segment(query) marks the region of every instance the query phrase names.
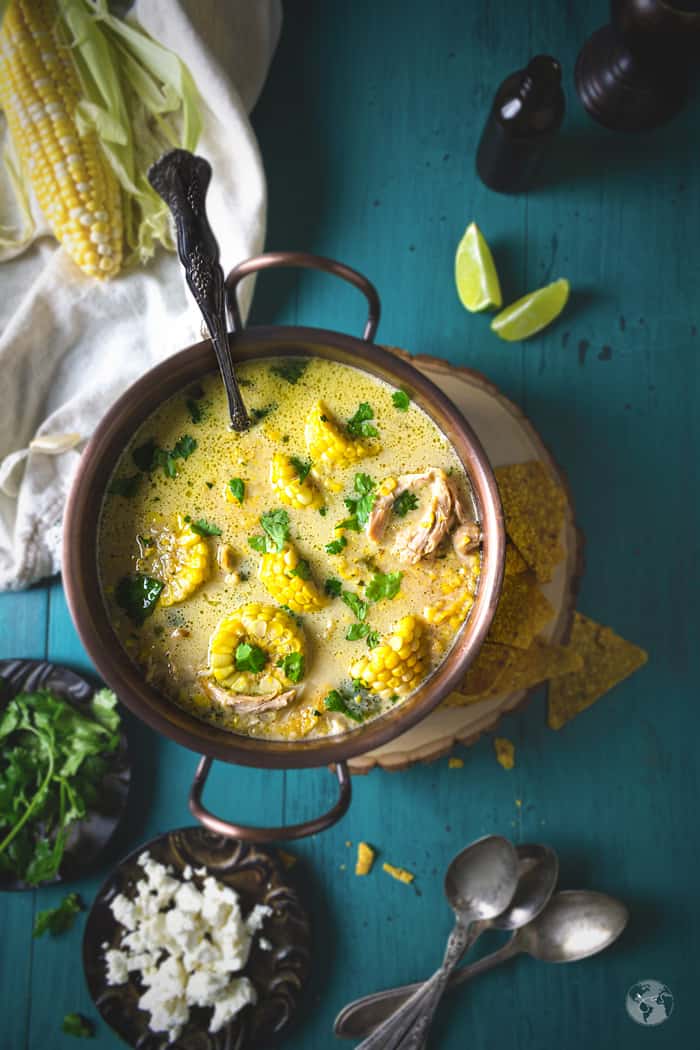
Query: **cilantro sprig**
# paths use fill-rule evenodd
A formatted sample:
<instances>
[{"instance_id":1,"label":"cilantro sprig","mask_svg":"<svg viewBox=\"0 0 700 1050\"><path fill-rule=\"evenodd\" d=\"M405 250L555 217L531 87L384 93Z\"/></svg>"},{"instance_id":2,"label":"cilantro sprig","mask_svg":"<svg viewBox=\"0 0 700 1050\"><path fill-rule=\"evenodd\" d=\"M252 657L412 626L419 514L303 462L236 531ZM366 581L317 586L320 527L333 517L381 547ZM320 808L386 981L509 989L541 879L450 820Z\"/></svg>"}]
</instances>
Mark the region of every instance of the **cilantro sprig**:
<instances>
[{"instance_id":1,"label":"cilantro sprig","mask_svg":"<svg viewBox=\"0 0 700 1050\"><path fill-rule=\"evenodd\" d=\"M292 652L279 660L277 666L282 668L283 672L289 680L296 684L303 678L305 671L305 659L303 654L299 652Z\"/></svg>"},{"instance_id":2,"label":"cilantro sprig","mask_svg":"<svg viewBox=\"0 0 700 1050\"><path fill-rule=\"evenodd\" d=\"M338 523L336 527L359 532L364 528L368 521L376 498L376 483L369 475L362 473L357 473L354 479L354 491L356 495L345 499L344 503L349 513L349 517Z\"/></svg>"},{"instance_id":3,"label":"cilantro sprig","mask_svg":"<svg viewBox=\"0 0 700 1050\"><path fill-rule=\"evenodd\" d=\"M120 739L116 695L107 689L96 691L87 710L81 710L45 688L35 692L19 694L6 704L0 720L0 871L11 874L32 886L53 879L60 868L70 827L75 821L83 819L96 802L102 781L108 768L109 756L118 748ZM67 926L72 905L67 905L59 917L37 916L41 930Z\"/></svg>"},{"instance_id":4,"label":"cilantro sprig","mask_svg":"<svg viewBox=\"0 0 700 1050\"><path fill-rule=\"evenodd\" d=\"M410 491L406 490L399 495L395 500L392 507L393 513L400 517L404 517L418 506L418 499L416 495Z\"/></svg>"},{"instance_id":5,"label":"cilantro sprig","mask_svg":"<svg viewBox=\"0 0 700 1050\"><path fill-rule=\"evenodd\" d=\"M68 930L73 926L76 918L82 909L82 903L77 893L69 893L57 907L39 911L36 915L32 934L33 938L41 937L47 932L55 937Z\"/></svg>"},{"instance_id":6,"label":"cilantro sprig","mask_svg":"<svg viewBox=\"0 0 700 1050\"><path fill-rule=\"evenodd\" d=\"M114 595L116 603L123 610L136 626L142 626L145 621L154 611L159 597L164 587L164 583L160 580L140 573L133 573L122 578L117 584Z\"/></svg>"},{"instance_id":7,"label":"cilantro sprig","mask_svg":"<svg viewBox=\"0 0 700 1050\"><path fill-rule=\"evenodd\" d=\"M242 478L235 477L237 478L231 478L228 483L228 487L233 497L237 500L239 504L242 504L245 497L245 483Z\"/></svg>"},{"instance_id":8,"label":"cilantro sprig","mask_svg":"<svg viewBox=\"0 0 700 1050\"><path fill-rule=\"evenodd\" d=\"M260 553L278 552L282 550L289 537L289 517L287 512L281 509L277 509L272 511L264 512L259 519L264 535L258 535L250 536L248 540L250 546Z\"/></svg>"},{"instance_id":9,"label":"cilantro sprig","mask_svg":"<svg viewBox=\"0 0 700 1050\"><path fill-rule=\"evenodd\" d=\"M377 437L379 433L376 427L370 421L374 419L374 412L371 406L368 402L361 402L355 414L347 421L347 429L348 433L355 437Z\"/></svg>"},{"instance_id":10,"label":"cilantro sprig","mask_svg":"<svg viewBox=\"0 0 700 1050\"><path fill-rule=\"evenodd\" d=\"M301 485L304 482L312 468L313 465L310 459L305 461L295 456L291 456L289 460L297 475L298 480Z\"/></svg>"},{"instance_id":11,"label":"cilantro sprig","mask_svg":"<svg viewBox=\"0 0 700 1050\"><path fill-rule=\"evenodd\" d=\"M280 365L274 365L270 368L270 372L275 375L294 385L301 379L308 367L309 361L291 359Z\"/></svg>"},{"instance_id":12,"label":"cilantro sprig","mask_svg":"<svg viewBox=\"0 0 700 1050\"><path fill-rule=\"evenodd\" d=\"M386 573L375 573L365 589L365 596L368 602L375 603L384 599L393 599L399 592L403 575L401 571Z\"/></svg>"},{"instance_id":13,"label":"cilantro sprig","mask_svg":"<svg viewBox=\"0 0 700 1050\"><path fill-rule=\"evenodd\" d=\"M160 467L167 478L173 478L177 476L177 460L184 460L190 457L197 447L197 440L186 433L179 438L171 450L160 448L152 437L132 451L132 459L137 468L144 473L150 473Z\"/></svg>"},{"instance_id":14,"label":"cilantro sprig","mask_svg":"<svg viewBox=\"0 0 700 1050\"><path fill-rule=\"evenodd\" d=\"M264 668L268 661L268 655L266 651L260 647L246 642L242 642L237 645L234 658L236 670L243 672L247 671L255 673L259 672Z\"/></svg>"},{"instance_id":15,"label":"cilantro sprig","mask_svg":"<svg viewBox=\"0 0 700 1050\"><path fill-rule=\"evenodd\" d=\"M208 520L202 518L190 523L191 530L202 537L211 536L220 536L222 533L222 529L215 524L207 521Z\"/></svg>"},{"instance_id":16,"label":"cilantro sprig","mask_svg":"<svg viewBox=\"0 0 700 1050\"><path fill-rule=\"evenodd\" d=\"M392 402L395 408L399 411L404 412L408 411L410 404L410 397L404 389L400 389L393 392L392 397Z\"/></svg>"}]
</instances>

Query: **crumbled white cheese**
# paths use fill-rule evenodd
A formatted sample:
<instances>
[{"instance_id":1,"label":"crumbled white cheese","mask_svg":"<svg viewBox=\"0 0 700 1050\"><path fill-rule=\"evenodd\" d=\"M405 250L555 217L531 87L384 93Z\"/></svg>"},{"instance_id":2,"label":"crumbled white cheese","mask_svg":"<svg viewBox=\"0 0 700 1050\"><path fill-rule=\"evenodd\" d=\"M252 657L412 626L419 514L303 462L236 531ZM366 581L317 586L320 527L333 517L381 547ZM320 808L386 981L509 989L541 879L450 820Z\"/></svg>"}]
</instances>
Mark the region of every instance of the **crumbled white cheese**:
<instances>
[{"instance_id":1,"label":"crumbled white cheese","mask_svg":"<svg viewBox=\"0 0 700 1050\"><path fill-rule=\"evenodd\" d=\"M138 1005L150 1014L149 1027L153 1032L167 1032L170 1041L177 1039L189 1017L189 1009L194 1006L214 1008L208 1031L215 1034L247 1004L256 1001L256 990L248 978L233 975L240 972L247 963L253 939L273 910L258 904L243 921L237 893L208 874L206 868L184 868L184 882L174 875L172 869L156 861L145 851L137 860L145 876L136 883L132 900L119 893L110 904L116 922L125 928L119 947L112 949L105 945L106 980L109 985L126 983L130 972L137 971L145 988ZM200 888L191 881L193 874L204 881ZM267 951L273 946L264 938L259 942Z\"/></svg>"}]
</instances>

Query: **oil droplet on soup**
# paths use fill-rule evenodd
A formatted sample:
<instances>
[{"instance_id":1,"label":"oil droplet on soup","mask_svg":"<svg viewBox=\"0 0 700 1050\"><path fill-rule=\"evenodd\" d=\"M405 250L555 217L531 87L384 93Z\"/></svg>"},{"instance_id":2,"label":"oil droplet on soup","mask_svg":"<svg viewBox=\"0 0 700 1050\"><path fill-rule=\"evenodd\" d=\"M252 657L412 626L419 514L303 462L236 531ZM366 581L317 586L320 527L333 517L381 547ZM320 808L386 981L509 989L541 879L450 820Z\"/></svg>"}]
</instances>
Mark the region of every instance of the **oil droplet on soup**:
<instances>
[{"instance_id":1,"label":"oil droplet on soup","mask_svg":"<svg viewBox=\"0 0 700 1050\"><path fill-rule=\"evenodd\" d=\"M287 740L347 732L401 704L441 663L470 612L479 581L480 537L469 480L453 448L431 419L402 392L355 368L314 358L282 358L243 363L237 370L253 426L241 435L229 429L225 391L216 372L164 402L141 426L115 468L100 518L99 556L103 594L114 629L129 657L162 692L196 717L233 732Z\"/></svg>"}]
</instances>

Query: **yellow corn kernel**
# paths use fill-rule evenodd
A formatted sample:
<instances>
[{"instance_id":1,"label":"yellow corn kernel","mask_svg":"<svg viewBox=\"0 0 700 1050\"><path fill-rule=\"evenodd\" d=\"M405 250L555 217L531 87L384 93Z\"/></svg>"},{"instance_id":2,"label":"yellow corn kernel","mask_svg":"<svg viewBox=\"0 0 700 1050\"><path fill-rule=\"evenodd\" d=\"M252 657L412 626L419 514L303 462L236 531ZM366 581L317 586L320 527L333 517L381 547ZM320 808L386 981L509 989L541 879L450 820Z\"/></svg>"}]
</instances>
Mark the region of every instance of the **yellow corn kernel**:
<instances>
[{"instance_id":1,"label":"yellow corn kernel","mask_svg":"<svg viewBox=\"0 0 700 1050\"><path fill-rule=\"evenodd\" d=\"M261 603L250 603L241 607L221 620L210 638L208 660L209 670L213 677L226 688L238 693L273 692L288 688L294 683L285 674L284 667L277 664L287 656L296 653L306 658L306 644L302 629L288 613L272 605ZM269 656L268 664L258 674L249 671L241 672L236 669L236 650L243 642L263 649Z\"/></svg>"},{"instance_id":2,"label":"yellow corn kernel","mask_svg":"<svg viewBox=\"0 0 700 1050\"><path fill-rule=\"evenodd\" d=\"M318 469L330 473L335 468L344 469L352 466L365 457L377 454L380 449L378 442L359 438L354 438L343 432L340 425L333 417L323 401L318 400L313 406L307 417L305 428L305 439L309 455Z\"/></svg>"},{"instance_id":3,"label":"yellow corn kernel","mask_svg":"<svg viewBox=\"0 0 700 1050\"><path fill-rule=\"evenodd\" d=\"M350 669L351 678L360 680L364 686L384 699L406 696L416 688L425 677L429 667L429 642L423 621L417 615L409 614L401 619L379 645L354 663Z\"/></svg>"},{"instance_id":4,"label":"yellow corn kernel","mask_svg":"<svg viewBox=\"0 0 700 1050\"><path fill-rule=\"evenodd\" d=\"M273 456L270 466L270 484L281 502L287 506L299 509L318 509L323 505L324 501L322 494L309 474L300 482L296 467L292 463L291 458L283 453L277 452Z\"/></svg>"},{"instance_id":5,"label":"yellow corn kernel","mask_svg":"<svg viewBox=\"0 0 700 1050\"><path fill-rule=\"evenodd\" d=\"M0 28L0 102L16 149L42 210L57 240L86 274L99 278L114 276L121 269L123 238L121 189L93 130L79 135L74 116L83 91L55 0L10 0Z\"/></svg>"},{"instance_id":6,"label":"yellow corn kernel","mask_svg":"<svg viewBox=\"0 0 700 1050\"><path fill-rule=\"evenodd\" d=\"M299 573L299 565L309 565L301 559L297 550L292 544L286 543L280 551L263 553L259 567L258 576L268 592L280 605L285 605L298 614L318 611L327 604L328 598L318 587L312 578L304 579Z\"/></svg>"},{"instance_id":7,"label":"yellow corn kernel","mask_svg":"<svg viewBox=\"0 0 700 1050\"><path fill-rule=\"evenodd\" d=\"M464 622L473 605L478 575L461 566L458 570L450 570L441 578L440 589L443 596L433 604L424 608L423 615L426 621L435 626L445 625L455 632Z\"/></svg>"},{"instance_id":8,"label":"yellow corn kernel","mask_svg":"<svg viewBox=\"0 0 700 1050\"><path fill-rule=\"evenodd\" d=\"M414 880L415 876L407 870L385 862L382 867L385 872L395 879L406 884L410 884Z\"/></svg>"},{"instance_id":9,"label":"yellow corn kernel","mask_svg":"<svg viewBox=\"0 0 700 1050\"><path fill-rule=\"evenodd\" d=\"M375 857L375 852L365 841L358 844L357 858L355 872L356 876L363 876L369 874L373 865Z\"/></svg>"}]
</instances>

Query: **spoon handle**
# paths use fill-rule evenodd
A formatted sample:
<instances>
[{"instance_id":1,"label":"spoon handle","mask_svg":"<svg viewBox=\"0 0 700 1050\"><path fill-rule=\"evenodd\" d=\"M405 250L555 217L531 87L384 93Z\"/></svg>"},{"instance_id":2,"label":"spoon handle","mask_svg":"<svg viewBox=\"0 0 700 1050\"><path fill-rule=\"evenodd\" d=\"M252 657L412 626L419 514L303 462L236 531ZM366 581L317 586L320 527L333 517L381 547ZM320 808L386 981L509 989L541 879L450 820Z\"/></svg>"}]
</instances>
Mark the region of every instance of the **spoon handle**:
<instances>
[{"instance_id":1,"label":"spoon handle","mask_svg":"<svg viewBox=\"0 0 700 1050\"><path fill-rule=\"evenodd\" d=\"M479 923L465 924L458 922L450 933L442 965L428 980L421 984L415 992L362 1042L356 1050L392 1050L396 1047L420 1046L450 973L464 953L483 929ZM414 1033L420 1033L418 1041L414 1042Z\"/></svg>"},{"instance_id":2,"label":"spoon handle","mask_svg":"<svg viewBox=\"0 0 700 1050\"><path fill-rule=\"evenodd\" d=\"M184 268L188 285L207 325L227 393L230 419L233 429L239 431L246 430L250 423L235 376L228 340L223 272L219 262L219 248L206 214L205 199L211 176L211 167L205 159L182 149L174 149L164 154L148 171L148 181L169 207L175 223L178 255Z\"/></svg>"},{"instance_id":3,"label":"spoon handle","mask_svg":"<svg viewBox=\"0 0 700 1050\"><path fill-rule=\"evenodd\" d=\"M362 1039L367 1036L388 1017L406 1002L408 998L423 986L423 981L381 991L356 999L345 1006L337 1016L334 1027L334 1034L340 1038ZM497 966L518 954L519 948L513 934L506 944L496 951L471 964L453 972L449 978L448 989L452 989L472 978Z\"/></svg>"}]
</instances>

